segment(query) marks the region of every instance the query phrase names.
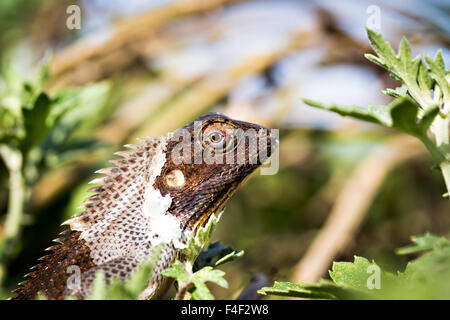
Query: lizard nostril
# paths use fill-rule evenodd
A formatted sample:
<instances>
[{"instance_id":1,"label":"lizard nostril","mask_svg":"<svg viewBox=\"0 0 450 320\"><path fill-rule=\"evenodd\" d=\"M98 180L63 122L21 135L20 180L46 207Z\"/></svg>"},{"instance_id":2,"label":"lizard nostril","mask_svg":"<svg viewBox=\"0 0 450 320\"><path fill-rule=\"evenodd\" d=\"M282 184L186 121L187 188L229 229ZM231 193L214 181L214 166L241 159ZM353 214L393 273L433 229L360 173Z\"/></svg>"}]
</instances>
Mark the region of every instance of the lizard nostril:
<instances>
[{"instance_id":1,"label":"lizard nostril","mask_svg":"<svg viewBox=\"0 0 450 320\"><path fill-rule=\"evenodd\" d=\"M167 174L165 178L166 182L169 187L180 187L184 185L185 183L185 179L184 175L181 170L177 169L174 169Z\"/></svg>"}]
</instances>

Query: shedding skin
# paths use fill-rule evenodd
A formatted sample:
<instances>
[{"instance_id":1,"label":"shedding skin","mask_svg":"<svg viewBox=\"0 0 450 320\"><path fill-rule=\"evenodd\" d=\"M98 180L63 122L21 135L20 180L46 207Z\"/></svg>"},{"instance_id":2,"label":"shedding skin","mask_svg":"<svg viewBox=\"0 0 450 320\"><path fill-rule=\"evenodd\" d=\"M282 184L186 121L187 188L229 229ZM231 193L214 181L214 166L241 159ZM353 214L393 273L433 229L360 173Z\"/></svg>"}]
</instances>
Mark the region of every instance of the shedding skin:
<instances>
[{"instance_id":1,"label":"shedding skin","mask_svg":"<svg viewBox=\"0 0 450 320\"><path fill-rule=\"evenodd\" d=\"M101 269L107 282L115 277L126 279L149 255L154 246L162 243L164 247L146 290L140 295L142 299L159 298L167 289L170 281L162 276L161 272L172 264L177 258L183 259L181 252L185 245L186 238L196 232L199 227L204 225L212 213L218 211L247 177L268 158L276 145L275 138L268 129L254 124L238 121L216 113L210 113L201 116L186 126L162 137L142 139L140 144L125 146L131 150L115 153L121 157L110 161L114 166L96 172L105 175L92 181L96 186L88 190L96 194L87 198L80 212L64 223L70 228L63 232L63 237L57 240L59 244L50 248L50 253L40 259L40 263L33 268L26 281L16 290L13 299L35 299L40 292L50 299L63 299L67 294L83 298L90 294L96 272ZM229 132L243 132L252 131L257 140L265 143L253 143L238 134L229 136ZM205 154L223 161L197 161L205 158ZM73 282L76 271L79 275L78 282Z\"/></svg>"}]
</instances>

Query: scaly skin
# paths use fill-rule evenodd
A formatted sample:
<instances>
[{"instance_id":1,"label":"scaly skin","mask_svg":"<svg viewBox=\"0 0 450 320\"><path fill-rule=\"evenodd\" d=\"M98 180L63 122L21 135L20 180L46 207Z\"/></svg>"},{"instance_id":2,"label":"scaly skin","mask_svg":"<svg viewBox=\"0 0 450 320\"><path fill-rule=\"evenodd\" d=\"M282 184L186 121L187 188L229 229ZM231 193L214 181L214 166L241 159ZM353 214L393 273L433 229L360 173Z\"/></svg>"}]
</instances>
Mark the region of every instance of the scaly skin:
<instances>
[{"instance_id":1,"label":"scaly skin","mask_svg":"<svg viewBox=\"0 0 450 320\"><path fill-rule=\"evenodd\" d=\"M35 267L21 287L16 290L13 299L34 299L40 293L51 299L62 299L69 294L82 298L90 294L93 281L97 270L102 270L108 282L114 277L126 279L150 253L154 245L164 242L164 248L147 288L141 295L142 299L158 298L166 291L168 282L160 273L172 264L182 250L185 239L206 223L210 215L220 209L245 178L267 159L276 143L269 130L254 124L233 120L219 114L205 114L186 126L164 137L143 139L141 144L127 146L131 151L115 153L123 158L110 160L116 166L98 171L106 176L93 181L97 186L88 191L97 193L87 199L82 211L66 222L69 227L62 238L56 240L59 244L50 248L51 253L41 258L42 262ZM243 137L228 135L230 130L240 129L247 133L249 129L255 130L258 141L268 137L266 144L253 144ZM205 152L216 157L223 150L222 161L204 161ZM74 268L79 272L80 286L70 286ZM231 154L232 163L224 158ZM252 157L259 154L256 161L251 161Z\"/></svg>"}]
</instances>

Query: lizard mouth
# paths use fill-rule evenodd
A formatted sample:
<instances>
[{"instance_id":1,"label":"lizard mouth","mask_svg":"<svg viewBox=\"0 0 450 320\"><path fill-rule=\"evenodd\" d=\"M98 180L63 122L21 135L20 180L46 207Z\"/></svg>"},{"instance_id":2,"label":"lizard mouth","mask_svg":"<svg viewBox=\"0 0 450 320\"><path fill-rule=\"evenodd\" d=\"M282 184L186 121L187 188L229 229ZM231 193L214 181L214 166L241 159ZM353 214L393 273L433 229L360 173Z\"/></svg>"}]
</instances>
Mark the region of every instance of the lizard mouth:
<instances>
[{"instance_id":1,"label":"lizard mouth","mask_svg":"<svg viewBox=\"0 0 450 320\"><path fill-rule=\"evenodd\" d=\"M200 227L204 227L213 213L215 214L217 212L224 207L224 205L228 199L232 196L237 189L237 188L240 183L236 183L226 192L220 200L215 203L214 204L211 208L203 213L193 224L192 231L197 232ZM189 222L188 220L188 224L189 226Z\"/></svg>"}]
</instances>

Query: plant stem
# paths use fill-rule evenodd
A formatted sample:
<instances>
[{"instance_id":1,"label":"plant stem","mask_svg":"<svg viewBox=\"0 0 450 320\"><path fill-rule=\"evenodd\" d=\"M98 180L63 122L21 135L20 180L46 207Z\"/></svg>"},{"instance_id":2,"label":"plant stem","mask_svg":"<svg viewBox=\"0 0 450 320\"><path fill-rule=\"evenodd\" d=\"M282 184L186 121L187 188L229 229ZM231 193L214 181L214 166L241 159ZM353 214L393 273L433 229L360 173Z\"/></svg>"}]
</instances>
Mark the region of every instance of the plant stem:
<instances>
[{"instance_id":1,"label":"plant stem","mask_svg":"<svg viewBox=\"0 0 450 320\"><path fill-rule=\"evenodd\" d=\"M449 131L450 119L448 116L444 118L438 115L431 128L435 136L436 140L436 145L443 155L444 159L439 163L444 179L447 189L447 194L450 194L450 157L449 150L450 146L449 142Z\"/></svg>"},{"instance_id":2,"label":"plant stem","mask_svg":"<svg viewBox=\"0 0 450 320\"><path fill-rule=\"evenodd\" d=\"M446 162L444 164L443 162L440 166L444 179L447 189L447 198L449 198L450 200L450 163Z\"/></svg>"},{"instance_id":3,"label":"plant stem","mask_svg":"<svg viewBox=\"0 0 450 320\"><path fill-rule=\"evenodd\" d=\"M174 300L184 300L186 299L186 295L188 291L189 290L195 285L191 282L187 282L181 286L180 287L177 292L175 298L174 296Z\"/></svg>"},{"instance_id":4,"label":"plant stem","mask_svg":"<svg viewBox=\"0 0 450 320\"><path fill-rule=\"evenodd\" d=\"M8 209L5 223L3 245L0 255L0 286L3 281L6 273L6 266L8 259L12 252L20 232L20 226L22 221L25 196L25 185L22 173L22 166L23 162L22 155L19 150L13 149L5 145L0 145L0 153L9 172L9 190Z\"/></svg>"},{"instance_id":5,"label":"plant stem","mask_svg":"<svg viewBox=\"0 0 450 320\"><path fill-rule=\"evenodd\" d=\"M187 281L178 288L176 295L173 300L190 300L190 295L187 294L189 290L193 287L194 287L194 285L191 280ZM190 276L192 277L193 270L193 266L191 262L187 260L184 264L185 269L189 272Z\"/></svg>"}]
</instances>

